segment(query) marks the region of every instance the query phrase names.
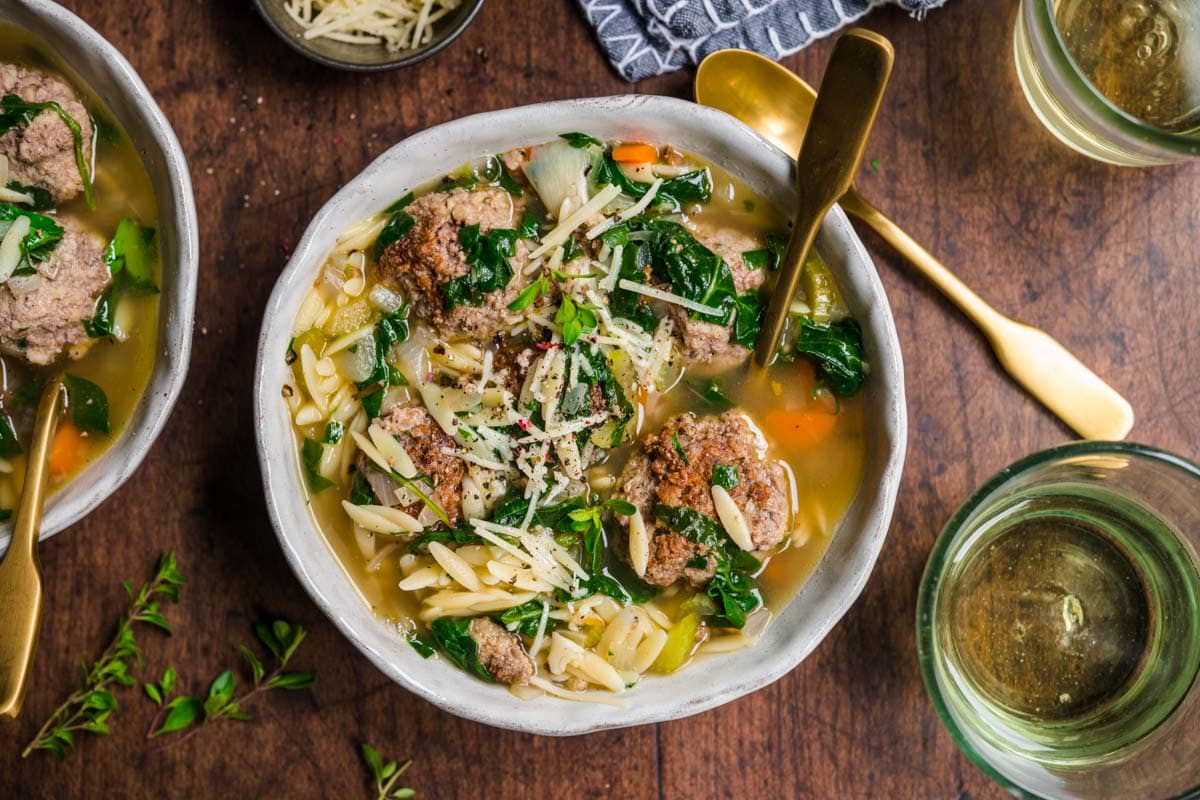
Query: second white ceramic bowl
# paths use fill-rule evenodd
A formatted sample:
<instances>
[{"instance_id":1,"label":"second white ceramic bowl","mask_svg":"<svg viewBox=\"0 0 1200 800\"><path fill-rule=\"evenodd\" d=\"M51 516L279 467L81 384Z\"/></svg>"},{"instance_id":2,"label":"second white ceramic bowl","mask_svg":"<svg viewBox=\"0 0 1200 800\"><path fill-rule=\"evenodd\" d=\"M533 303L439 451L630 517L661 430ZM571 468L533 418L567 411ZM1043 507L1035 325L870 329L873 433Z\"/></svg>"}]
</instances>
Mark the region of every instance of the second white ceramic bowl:
<instances>
[{"instance_id":1,"label":"second white ceramic bowl","mask_svg":"<svg viewBox=\"0 0 1200 800\"><path fill-rule=\"evenodd\" d=\"M16 25L42 40L103 102L134 143L151 180L157 204L162 265L157 358L145 392L124 430L108 450L47 501L40 537L46 539L81 519L117 490L134 473L163 428L182 389L188 371L199 266L198 229L192 186L183 151L170 125L142 80L120 52L77 16L50 0L0 0L0 22ZM11 531L11 525L0 527L0 552L6 549Z\"/></svg>"},{"instance_id":2,"label":"second white ceramic bowl","mask_svg":"<svg viewBox=\"0 0 1200 800\"><path fill-rule=\"evenodd\" d=\"M417 134L390 149L334 196L315 217L282 274L269 301L260 338L255 390L257 440L269 511L288 561L318 606L379 669L405 687L453 714L495 726L539 734L565 735L680 718L720 705L771 683L791 670L817 646L858 597L881 550L893 510L907 438L901 357L890 309L877 273L843 213L835 208L824 223L817 245L837 275L852 313L862 325L872 375L865 388L868 448L865 473L860 490L813 575L753 648L707 659L701 667L646 679L621 697L628 703L621 708L543 698L524 702L498 686L485 684L441 659L423 660L389 625L374 616L309 514L289 414L280 391L288 369L284 357L299 305L340 233L353 222L375 213L409 191L479 156L551 140L566 131L583 131L601 138L668 143L711 160L743 180L786 214L794 212L793 163L787 156L729 115L680 100L642 95L548 103L467 117Z\"/></svg>"}]
</instances>

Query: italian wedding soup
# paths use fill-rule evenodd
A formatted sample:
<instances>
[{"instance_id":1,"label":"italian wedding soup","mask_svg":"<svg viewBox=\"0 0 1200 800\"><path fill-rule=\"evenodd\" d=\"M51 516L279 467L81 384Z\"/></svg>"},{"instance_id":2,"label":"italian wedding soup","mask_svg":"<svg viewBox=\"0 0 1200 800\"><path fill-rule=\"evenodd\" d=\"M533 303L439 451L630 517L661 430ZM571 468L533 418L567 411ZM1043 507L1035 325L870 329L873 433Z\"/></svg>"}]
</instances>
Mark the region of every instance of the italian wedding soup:
<instances>
[{"instance_id":1,"label":"italian wedding soup","mask_svg":"<svg viewBox=\"0 0 1200 800\"><path fill-rule=\"evenodd\" d=\"M160 278L155 204L149 181L134 147L93 93L72 76L55 56L27 34L12 27L0 27L0 520L9 520L21 489L27 446L41 389L49 379L62 373L67 395L66 411L57 429L50 456L52 489L63 485L107 448L123 427L145 389L152 368L156 342L157 288Z\"/></svg>"},{"instance_id":2,"label":"italian wedding soup","mask_svg":"<svg viewBox=\"0 0 1200 800\"><path fill-rule=\"evenodd\" d=\"M316 521L371 605L426 657L437 655L483 680L508 685L515 694L610 702L649 673L673 673L701 656L751 647L812 570L858 488L864 462L863 343L827 266L815 255L807 262L779 356L765 374L750 367L750 354L786 240L786 223L767 203L723 170L665 144L601 141L584 133L564 133L560 139L478 159L346 229L301 305L289 347L290 379L282 390L295 424L297 456Z\"/></svg>"}]
</instances>

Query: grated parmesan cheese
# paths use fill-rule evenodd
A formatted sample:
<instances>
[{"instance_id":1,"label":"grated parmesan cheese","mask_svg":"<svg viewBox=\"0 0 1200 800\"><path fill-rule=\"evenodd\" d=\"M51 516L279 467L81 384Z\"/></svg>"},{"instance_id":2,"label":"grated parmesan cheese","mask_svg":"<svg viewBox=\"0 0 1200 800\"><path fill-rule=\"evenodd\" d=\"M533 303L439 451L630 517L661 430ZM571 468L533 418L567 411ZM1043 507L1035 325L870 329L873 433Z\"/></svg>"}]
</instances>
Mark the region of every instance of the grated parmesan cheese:
<instances>
[{"instance_id":1,"label":"grated parmesan cheese","mask_svg":"<svg viewBox=\"0 0 1200 800\"><path fill-rule=\"evenodd\" d=\"M323 38L352 44L383 45L392 53L415 49L432 41L434 24L461 6L462 0L285 0L284 9L294 22L304 30L304 39L311 40Z\"/></svg>"}]
</instances>

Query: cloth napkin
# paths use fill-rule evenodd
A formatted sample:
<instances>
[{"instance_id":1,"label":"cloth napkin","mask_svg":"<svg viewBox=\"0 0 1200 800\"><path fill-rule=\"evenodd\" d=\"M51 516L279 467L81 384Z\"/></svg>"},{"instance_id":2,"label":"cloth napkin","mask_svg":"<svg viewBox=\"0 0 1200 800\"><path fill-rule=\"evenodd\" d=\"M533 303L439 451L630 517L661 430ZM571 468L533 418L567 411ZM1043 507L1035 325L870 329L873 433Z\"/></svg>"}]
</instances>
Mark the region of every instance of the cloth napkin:
<instances>
[{"instance_id":1,"label":"cloth napkin","mask_svg":"<svg viewBox=\"0 0 1200 800\"><path fill-rule=\"evenodd\" d=\"M726 48L752 49L778 60L862 17L874 7L890 1L921 17L929 10L943 4L946 0L578 0L586 19L596 31L603 49L620 76L631 82L670 72L698 62L711 52Z\"/></svg>"}]
</instances>

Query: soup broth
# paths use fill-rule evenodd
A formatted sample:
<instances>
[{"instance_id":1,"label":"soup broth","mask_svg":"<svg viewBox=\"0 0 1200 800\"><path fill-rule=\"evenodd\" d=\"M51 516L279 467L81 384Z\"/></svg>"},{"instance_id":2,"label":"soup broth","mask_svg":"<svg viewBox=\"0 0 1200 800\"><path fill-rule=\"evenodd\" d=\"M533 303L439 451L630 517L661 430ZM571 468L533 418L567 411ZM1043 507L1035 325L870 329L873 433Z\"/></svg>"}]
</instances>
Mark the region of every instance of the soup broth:
<instances>
[{"instance_id":1,"label":"soup broth","mask_svg":"<svg viewBox=\"0 0 1200 800\"><path fill-rule=\"evenodd\" d=\"M749 366L749 351L788 229L781 216L747 186L716 166L666 146L598 141L581 134L564 134L563 140L482 158L347 229L301 306L288 354L294 377L282 390L295 422L297 454L315 520L367 601L424 655L436 651L479 677L510 684L520 696L550 695L605 702L649 673L674 673L697 656L749 647L811 574L861 483L865 451L862 340L821 257L811 257L778 360L763 374ZM472 297L465 288L497 237L512 234L493 264L509 281ZM423 270L441 269L458 257L471 267L429 282ZM461 480L462 499L444 492Z\"/></svg>"},{"instance_id":2,"label":"soup broth","mask_svg":"<svg viewBox=\"0 0 1200 800\"><path fill-rule=\"evenodd\" d=\"M158 218L151 183L132 142L99 99L56 55L28 33L13 26L0 25L0 61L57 77L69 85L91 118L93 134L87 159L94 204L91 208L83 193L36 213L109 242L122 223L145 237L144 267L149 277L135 288L119 283L109 297L114 335L101 330L77 358L63 358L51 365L30 364L18 353L0 351L0 426L8 426L22 452L29 439L40 388L51 375L63 372L99 390L107 403L107 433L82 427L68 410L56 440L51 473L51 492L63 486L107 449L122 432L146 388L154 363L157 337L158 287L161 283L157 241L152 234ZM14 448L0 462L0 514L7 518L19 499L26 463L26 456ZM119 247L108 249L123 258Z\"/></svg>"}]
</instances>

